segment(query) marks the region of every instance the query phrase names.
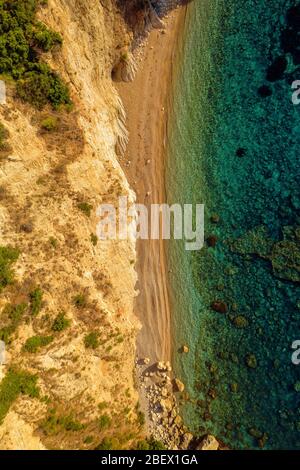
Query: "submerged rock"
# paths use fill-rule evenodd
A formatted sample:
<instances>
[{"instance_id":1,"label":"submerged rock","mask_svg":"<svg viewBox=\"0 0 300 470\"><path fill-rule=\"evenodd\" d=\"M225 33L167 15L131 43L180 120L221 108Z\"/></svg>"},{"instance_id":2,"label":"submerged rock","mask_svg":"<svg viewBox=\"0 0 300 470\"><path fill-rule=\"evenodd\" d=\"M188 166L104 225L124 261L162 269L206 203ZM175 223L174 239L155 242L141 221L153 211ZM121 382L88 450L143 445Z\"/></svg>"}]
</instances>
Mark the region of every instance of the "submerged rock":
<instances>
[{"instance_id":1,"label":"submerged rock","mask_svg":"<svg viewBox=\"0 0 300 470\"><path fill-rule=\"evenodd\" d=\"M277 81L283 78L283 76L288 64L287 60L284 56L280 56L274 60L272 64L268 67L267 72L267 77L266 77L268 81L273 82Z\"/></svg>"},{"instance_id":2,"label":"submerged rock","mask_svg":"<svg viewBox=\"0 0 300 470\"><path fill-rule=\"evenodd\" d=\"M211 218L210 219L212 223L217 224L220 222L220 216L217 214L212 214Z\"/></svg>"},{"instance_id":3,"label":"submerged rock","mask_svg":"<svg viewBox=\"0 0 300 470\"><path fill-rule=\"evenodd\" d=\"M238 148L236 152L236 156L240 158L244 157L246 153L246 149L244 148Z\"/></svg>"},{"instance_id":4,"label":"submerged rock","mask_svg":"<svg viewBox=\"0 0 300 470\"><path fill-rule=\"evenodd\" d=\"M248 434L257 439L261 439L263 437L263 433L259 430L256 428L251 428L250 430L249 428Z\"/></svg>"},{"instance_id":5,"label":"submerged rock","mask_svg":"<svg viewBox=\"0 0 300 470\"><path fill-rule=\"evenodd\" d=\"M219 313L227 313L228 311L228 305L223 301L214 301L213 303L212 301L211 307L213 310Z\"/></svg>"},{"instance_id":6,"label":"submerged rock","mask_svg":"<svg viewBox=\"0 0 300 470\"><path fill-rule=\"evenodd\" d=\"M217 244L218 238L216 235L210 235L207 239L207 245L210 247L215 248L216 244Z\"/></svg>"},{"instance_id":7,"label":"submerged rock","mask_svg":"<svg viewBox=\"0 0 300 470\"><path fill-rule=\"evenodd\" d=\"M272 95L272 91L270 87L266 85L261 86L258 90L259 97L260 96L264 98L268 97Z\"/></svg>"},{"instance_id":8,"label":"submerged rock","mask_svg":"<svg viewBox=\"0 0 300 470\"><path fill-rule=\"evenodd\" d=\"M232 323L238 328L242 329L248 327L249 323L247 319L244 316L240 315L233 318Z\"/></svg>"},{"instance_id":9,"label":"submerged rock","mask_svg":"<svg viewBox=\"0 0 300 470\"><path fill-rule=\"evenodd\" d=\"M245 362L246 360L246 365L250 368L255 369L257 366L257 360L255 355L253 354L248 354L246 357Z\"/></svg>"}]
</instances>

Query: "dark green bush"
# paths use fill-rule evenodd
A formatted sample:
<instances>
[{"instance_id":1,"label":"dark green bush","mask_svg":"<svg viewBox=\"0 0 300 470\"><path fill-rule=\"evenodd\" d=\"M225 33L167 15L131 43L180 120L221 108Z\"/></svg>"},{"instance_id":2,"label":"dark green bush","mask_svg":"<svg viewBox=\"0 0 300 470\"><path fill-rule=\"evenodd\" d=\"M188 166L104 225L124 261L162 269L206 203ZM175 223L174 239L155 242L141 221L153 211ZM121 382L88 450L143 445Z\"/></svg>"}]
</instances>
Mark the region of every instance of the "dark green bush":
<instances>
[{"instance_id":1,"label":"dark green bush","mask_svg":"<svg viewBox=\"0 0 300 470\"><path fill-rule=\"evenodd\" d=\"M138 441L136 446L136 450L166 450L166 448L162 442L160 441L155 440L153 437L151 437L144 440Z\"/></svg>"},{"instance_id":2,"label":"dark green bush","mask_svg":"<svg viewBox=\"0 0 300 470\"><path fill-rule=\"evenodd\" d=\"M24 346L24 350L28 352L33 353L37 352L39 348L44 347L50 344L53 340L53 336L38 336L38 335L27 339L27 340Z\"/></svg>"},{"instance_id":3,"label":"dark green bush","mask_svg":"<svg viewBox=\"0 0 300 470\"><path fill-rule=\"evenodd\" d=\"M83 203L78 203L77 208L82 211L87 217L90 217L92 208L94 208L91 205L85 202L81 202Z\"/></svg>"},{"instance_id":4,"label":"dark green bush","mask_svg":"<svg viewBox=\"0 0 300 470\"><path fill-rule=\"evenodd\" d=\"M28 395L33 398L38 397L39 395L39 390L37 386L37 376L24 371L19 371L12 369L10 369L0 384L0 423L2 422L14 401L17 399L20 394L24 394Z\"/></svg>"},{"instance_id":5,"label":"dark green bush","mask_svg":"<svg viewBox=\"0 0 300 470\"><path fill-rule=\"evenodd\" d=\"M17 261L20 252L16 249L11 247L0 247L0 292L7 286L13 282L14 273L11 268L12 264Z\"/></svg>"},{"instance_id":6,"label":"dark green bush","mask_svg":"<svg viewBox=\"0 0 300 470\"><path fill-rule=\"evenodd\" d=\"M96 235L92 233L90 237L91 239L91 243L92 241L93 246L96 246L98 242L98 238L97 235Z\"/></svg>"},{"instance_id":7,"label":"dark green bush","mask_svg":"<svg viewBox=\"0 0 300 470\"><path fill-rule=\"evenodd\" d=\"M87 335L86 335L84 339L84 343L86 348L96 349L99 346L98 335L96 332L92 332Z\"/></svg>"},{"instance_id":8,"label":"dark green bush","mask_svg":"<svg viewBox=\"0 0 300 470\"><path fill-rule=\"evenodd\" d=\"M50 51L53 47L62 43L62 39L59 34L49 29L42 23L36 20L36 14L38 6L42 3L40 0L0 0L0 73L11 77L17 81L17 92L20 98L31 103L39 108L44 106L48 101L55 108L61 105L70 104L70 99L68 89L59 76L54 73L45 63L41 62L38 53L38 49L45 51Z\"/></svg>"},{"instance_id":9,"label":"dark green bush","mask_svg":"<svg viewBox=\"0 0 300 470\"><path fill-rule=\"evenodd\" d=\"M108 415L104 414L99 418L98 422L99 428L102 431L108 428L111 424L111 419Z\"/></svg>"},{"instance_id":10,"label":"dark green bush","mask_svg":"<svg viewBox=\"0 0 300 470\"><path fill-rule=\"evenodd\" d=\"M0 340L1 340L8 344L11 342L11 337L14 332L19 324L22 317L28 305L22 302L21 304L15 305L9 304L3 309L2 313L2 317L7 320L8 325L7 325L0 329Z\"/></svg>"},{"instance_id":11,"label":"dark green bush","mask_svg":"<svg viewBox=\"0 0 300 470\"><path fill-rule=\"evenodd\" d=\"M53 435L58 434L61 430L72 431L74 432L82 430L85 426L83 424L76 420L70 415L64 416L57 415L56 410L52 410L49 414L45 421L43 422L41 426L44 432L48 435Z\"/></svg>"},{"instance_id":12,"label":"dark green bush","mask_svg":"<svg viewBox=\"0 0 300 470\"><path fill-rule=\"evenodd\" d=\"M64 330L69 327L71 322L70 321L69 319L65 318L65 314L66 313L62 312L60 313L59 313L54 321L52 326L52 330L56 332L60 332Z\"/></svg>"},{"instance_id":13,"label":"dark green bush","mask_svg":"<svg viewBox=\"0 0 300 470\"><path fill-rule=\"evenodd\" d=\"M77 294L73 299L74 305L78 308L83 308L85 307L87 302L86 300L86 296L83 294Z\"/></svg>"},{"instance_id":14,"label":"dark green bush","mask_svg":"<svg viewBox=\"0 0 300 470\"><path fill-rule=\"evenodd\" d=\"M2 123L0 123L0 151L4 151L8 149L7 138L8 140L9 133L7 129L6 129Z\"/></svg>"},{"instance_id":15,"label":"dark green bush","mask_svg":"<svg viewBox=\"0 0 300 470\"><path fill-rule=\"evenodd\" d=\"M55 45L62 45L62 38L59 33L49 30L43 23L39 22L37 22L35 26L35 30L33 34L34 42L39 48L46 52L50 51Z\"/></svg>"},{"instance_id":16,"label":"dark green bush","mask_svg":"<svg viewBox=\"0 0 300 470\"><path fill-rule=\"evenodd\" d=\"M56 118L52 116L50 116L42 120L41 125L42 129L47 130L45 131L51 132L55 131L57 128L58 123Z\"/></svg>"},{"instance_id":17,"label":"dark green bush","mask_svg":"<svg viewBox=\"0 0 300 470\"><path fill-rule=\"evenodd\" d=\"M29 295L30 299L30 303L31 311L32 315L36 316L40 311L42 307L42 300L43 294L42 290L38 287L37 286Z\"/></svg>"},{"instance_id":18,"label":"dark green bush","mask_svg":"<svg viewBox=\"0 0 300 470\"><path fill-rule=\"evenodd\" d=\"M112 438L106 437L101 442L95 449L96 450L118 450L118 449L120 446L119 442L116 438Z\"/></svg>"}]
</instances>

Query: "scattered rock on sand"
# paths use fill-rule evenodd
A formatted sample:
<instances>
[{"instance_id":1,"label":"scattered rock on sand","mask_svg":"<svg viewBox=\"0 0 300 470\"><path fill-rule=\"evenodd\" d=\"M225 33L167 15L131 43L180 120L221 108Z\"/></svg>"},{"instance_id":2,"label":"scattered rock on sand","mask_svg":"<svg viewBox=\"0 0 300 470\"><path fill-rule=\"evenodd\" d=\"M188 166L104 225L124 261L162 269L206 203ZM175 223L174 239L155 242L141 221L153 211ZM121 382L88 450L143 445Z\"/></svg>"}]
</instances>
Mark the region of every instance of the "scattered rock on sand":
<instances>
[{"instance_id":1,"label":"scattered rock on sand","mask_svg":"<svg viewBox=\"0 0 300 470\"><path fill-rule=\"evenodd\" d=\"M146 357L142 359L144 365L148 365L150 362L150 358Z\"/></svg>"},{"instance_id":2,"label":"scattered rock on sand","mask_svg":"<svg viewBox=\"0 0 300 470\"><path fill-rule=\"evenodd\" d=\"M214 450L212 451L218 450L219 446L219 444L215 437L211 435L208 435L203 438L203 439L198 445L196 448L196 450L203 450L207 451Z\"/></svg>"},{"instance_id":3,"label":"scattered rock on sand","mask_svg":"<svg viewBox=\"0 0 300 470\"><path fill-rule=\"evenodd\" d=\"M174 378L175 389L180 392L182 393L184 391L185 387L185 386L182 381L176 378L175 380Z\"/></svg>"},{"instance_id":4,"label":"scattered rock on sand","mask_svg":"<svg viewBox=\"0 0 300 470\"><path fill-rule=\"evenodd\" d=\"M181 448L184 449L188 449L189 445L193 439L193 435L190 433L187 433L183 434L181 442Z\"/></svg>"},{"instance_id":5,"label":"scattered rock on sand","mask_svg":"<svg viewBox=\"0 0 300 470\"><path fill-rule=\"evenodd\" d=\"M172 371L172 368L169 361L166 362L160 361L157 364L157 369L160 371L164 371L162 372L168 371Z\"/></svg>"}]
</instances>

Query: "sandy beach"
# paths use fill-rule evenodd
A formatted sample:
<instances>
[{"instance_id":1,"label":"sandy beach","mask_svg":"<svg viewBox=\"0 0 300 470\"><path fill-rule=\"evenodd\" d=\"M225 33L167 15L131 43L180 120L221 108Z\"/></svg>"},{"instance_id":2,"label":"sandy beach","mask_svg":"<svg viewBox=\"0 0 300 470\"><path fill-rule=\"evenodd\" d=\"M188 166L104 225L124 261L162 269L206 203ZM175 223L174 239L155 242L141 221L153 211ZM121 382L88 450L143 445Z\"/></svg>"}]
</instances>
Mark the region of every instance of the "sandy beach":
<instances>
[{"instance_id":1,"label":"sandy beach","mask_svg":"<svg viewBox=\"0 0 300 470\"><path fill-rule=\"evenodd\" d=\"M142 203L148 205L158 203L166 203L165 172L166 161L167 133L169 102L174 65L175 52L181 37L187 7L181 7L170 13L164 21L165 27L164 31L155 29L150 33L147 43L142 52L138 65L138 71L133 83L118 83L117 87L124 104L127 116L127 126L129 133L129 144L121 163L131 186L137 194L137 203ZM139 280L137 287L140 293L136 300L135 310L142 323L142 329L138 337L137 348L139 357L149 357L152 362L159 360L170 360L171 356L170 308L169 295L168 274L165 251L165 243L161 240L140 240L137 245L138 255L137 271Z\"/></svg>"}]
</instances>

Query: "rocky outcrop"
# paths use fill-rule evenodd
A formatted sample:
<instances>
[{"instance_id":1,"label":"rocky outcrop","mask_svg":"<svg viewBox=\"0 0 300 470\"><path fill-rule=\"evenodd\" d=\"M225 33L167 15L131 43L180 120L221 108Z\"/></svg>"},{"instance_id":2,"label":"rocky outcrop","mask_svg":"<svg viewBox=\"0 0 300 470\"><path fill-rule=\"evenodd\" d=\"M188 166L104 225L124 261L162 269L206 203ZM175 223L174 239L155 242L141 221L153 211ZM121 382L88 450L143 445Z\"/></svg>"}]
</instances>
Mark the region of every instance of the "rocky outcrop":
<instances>
[{"instance_id":1,"label":"rocky outcrop","mask_svg":"<svg viewBox=\"0 0 300 470\"><path fill-rule=\"evenodd\" d=\"M188 449L193 439L193 435L188 431L181 418L175 393L178 392L178 388L174 391L172 379L172 369L169 363L161 361L152 365L148 363L146 369L144 364L141 360L137 362L137 372L140 384L141 392L141 398L145 405L147 414L146 418L148 431L156 440L163 442L168 449ZM178 380L181 391L184 389L184 385Z\"/></svg>"},{"instance_id":2,"label":"rocky outcrop","mask_svg":"<svg viewBox=\"0 0 300 470\"><path fill-rule=\"evenodd\" d=\"M206 435L201 442L197 445L196 450L209 451L215 451L219 449L219 443L215 437L211 435Z\"/></svg>"}]
</instances>

